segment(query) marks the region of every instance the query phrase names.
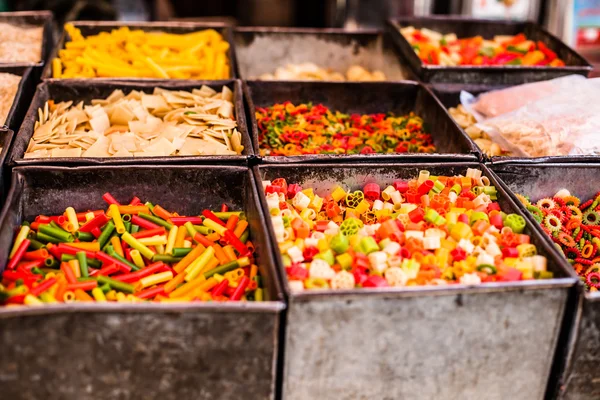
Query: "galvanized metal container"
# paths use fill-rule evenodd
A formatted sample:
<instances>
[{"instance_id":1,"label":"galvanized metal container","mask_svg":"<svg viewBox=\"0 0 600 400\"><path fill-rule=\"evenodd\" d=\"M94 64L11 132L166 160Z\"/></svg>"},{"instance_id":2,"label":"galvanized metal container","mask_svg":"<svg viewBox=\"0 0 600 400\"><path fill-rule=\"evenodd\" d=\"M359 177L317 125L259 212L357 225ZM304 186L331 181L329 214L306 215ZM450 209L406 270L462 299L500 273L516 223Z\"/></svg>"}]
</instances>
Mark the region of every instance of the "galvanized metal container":
<instances>
[{"instance_id":1,"label":"galvanized metal container","mask_svg":"<svg viewBox=\"0 0 600 400\"><path fill-rule=\"evenodd\" d=\"M249 155L253 155L252 143L247 128L241 81L237 80L213 81L177 81L167 80L125 81L103 80L48 80L39 85L20 130L15 140L9 161L11 165L90 165L99 164L103 165L146 164L150 163L161 164L203 164L245 164ZM231 89L234 94L235 115L244 148L242 155L228 156L180 156L158 157L121 157L99 158L82 157L76 158L23 158L34 131L34 126L38 116L38 109L43 108L47 100L62 101L89 102L93 99L106 98L116 89L120 89L127 93L133 90L138 90L150 93L157 87L173 90L190 90L201 87L203 84L220 91L224 85Z\"/></svg>"},{"instance_id":2,"label":"galvanized metal container","mask_svg":"<svg viewBox=\"0 0 600 400\"><path fill-rule=\"evenodd\" d=\"M79 167L21 167L13 169L13 184L0 219L0 270L4 269L15 231L23 220L32 220L38 214L59 214L69 205L77 209L105 208L101 196L107 191L123 202L135 195L181 213L196 215L204 208L215 208L226 202L233 209L244 209L249 220L252 239L256 246L257 264L264 279L267 297L265 302L209 303L198 302L175 304L142 303L90 304L75 303L32 307L0 307L0 337L3 347L0 358L3 368L0 378L4 398L19 399L61 398L86 400L142 398L147 399L234 399L244 396L254 399L274 399L280 320L284 304L252 173L245 167L169 166L145 166Z\"/></svg>"},{"instance_id":3,"label":"galvanized metal container","mask_svg":"<svg viewBox=\"0 0 600 400\"><path fill-rule=\"evenodd\" d=\"M388 20L388 26L400 48L413 70L422 81L436 83L459 83L470 84L511 85L550 79L571 74L577 74L588 76L592 69L591 65L581 56L562 41L539 26L531 22L522 22L476 19L457 17L438 16L425 18L411 17ZM566 67L554 67L540 66L536 67L520 66L463 66L453 67L423 64L407 40L403 37L399 29L407 26L413 26L417 28L425 28L445 33L455 33L459 38L479 35L489 39L496 35L514 35L522 32L531 40L544 42L548 47L556 52L559 58L565 61Z\"/></svg>"},{"instance_id":4,"label":"galvanized metal container","mask_svg":"<svg viewBox=\"0 0 600 400\"><path fill-rule=\"evenodd\" d=\"M4 200L7 193L7 189L10 184L10 174L7 167L6 163L6 159L9 153L12 141L14 134L12 130L4 128L0 128L0 149L1 147L0 156L0 207L4 205Z\"/></svg>"},{"instance_id":5,"label":"galvanized metal container","mask_svg":"<svg viewBox=\"0 0 600 400\"><path fill-rule=\"evenodd\" d=\"M442 287L427 287L291 292L286 279L282 280L288 299L283 378L283 396L286 400L307 399L431 399L543 399L566 305L577 279L556 258L548 243L535 228L528 226L526 232L542 254L549 258L549 267L555 274L555 279L549 280L483 284L476 286L454 285ZM289 182L313 188L320 194L330 193L336 185L341 184L350 189L362 188L367 181L388 184L397 179L408 179L417 176L419 170L427 169L433 174L465 174L467 167L481 168L495 186L498 182L485 166L474 163L458 163L438 164L424 163L420 164L333 164L261 165L253 168L257 182L283 177ZM498 186L500 204L505 211L521 214L513 199ZM265 216L268 212L264 191L259 190ZM280 273L285 276L281 258L276 254ZM268 224L270 235L274 238L272 226Z\"/></svg>"},{"instance_id":6,"label":"galvanized metal container","mask_svg":"<svg viewBox=\"0 0 600 400\"><path fill-rule=\"evenodd\" d=\"M399 116L413 111L424 120L432 137L438 153L428 154L421 153L369 154L348 155L342 154L313 154L297 156L265 156L260 158L265 162L270 163L328 162L372 162L376 160L407 162L419 160L440 161L476 161L480 156L477 147L452 119L445 109L426 87L414 82L407 81L395 83L372 82L352 83L324 82L306 82L244 81L244 92L248 106L252 138L256 155L260 156L259 134L255 114L256 107L263 107L287 101L297 104L305 102L321 103L333 109L348 113L382 113L393 112Z\"/></svg>"},{"instance_id":7,"label":"galvanized metal container","mask_svg":"<svg viewBox=\"0 0 600 400\"><path fill-rule=\"evenodd\" d=\"M406 79L412 79L414 75L400 54L396 45L387 32L379 30L363 30L355 32L339 29L289 28L241 27L234 30L235 51L238 63L238 76L244 79L258 79L262 74L274 72L276 68L292 64L311 62L320 67L339 72L344 75L350 66L359 65L370 71L379 70L386 74L386 81L398 81Z\"/></svg>"},{"instance_id":8,"label":"galvanized metal container","mask_svg":"<svg viewBox=\"0 0 600 400\"><path fill-rule=\"evenodd\" d=\"M443 83L427 85L432 92L445 108L455 107L460 104L460 93L464 90L476 96L489 91L504 89L512 85L463 84ZM599 156L589 155L551 156L539 157L501 156L496 156L490 157L483 153L476 143L475 145L481 152L484 161L494 164L511 164L518 163L523 164L554 163L579 162L600 162Z\"/></svg>"},{"instance_id":9,"label":"galvanized metal container","mask_svg":"<svg viewBox=\"0 0 600 400\"><path fill-rule=\"evenodd\" d=\"M41 73L41 70L48 60L55 44L54 33L54 23L52 11L20 11L16 12L0 12L0 22L16 25L30 25L43 27L43 32L41 54L41 60L36 63L0 63L1 66L20 66L35 67L38 80Z\"/></svg>"},{"instance_id":10,"label":"galvanized metal container","mask_svg":"<svg viewBox=\"0 0 600 400\"><path fill-rule=\"evenodd\" d=\"M32 67L14 66L7 66L5 67L0 64L0 73L8 73L22 77L20 82L9 112L3 126L7 127L14 131L18 131L28 108L34 95L39 76L36 79L36 74Z\"/></svg>"},{"instance_id":11,"label":"galvanized metal container","mask_svg":"<svg viewBox=\"0 0 600 400\"><path fill-rule=\"evenodd\" d=\"M140 22L128 21L124 22L106 21L77 21L72 23L75 27L80 29L83 36L95 35L103 32L107 32L124 27L150 32L154 32L159 31L168 33L181 34L193 32L206 29L214 29L221 34L230 45L228 52L230 71L229 78L236 78L235 71L235 53L233 50L233 42L231 29L227 25L220 23L196 22L168 22L164 21L158 22ZM52 54L52 58L57 57L60 50L65 48L65 43L71 40L67 32L63 30L62 34ZM49 62L42 74L42 80L52 79L52 66ZM112 80L139 80L144 81L152 78L142 78L128 77L126 78L108 78ZM82 80L99 79L108 79L106 78L86 78Z\"/></svg>"},{"instance_id":12,"label":"galvanized metal container","mask_svg":"<svg viewBox=\"0 0 600 400\"><path fill-rule=\"evenodd\" d=\"M560 358L562 368L558 369L552 380L557 384L552 393L562 399L592 400L600 398L600 344L598 338L600 334L600 292L587 292L582 294L572 317L570 336L562 343ZM592 183L599 181L600 165L577 164L551 164L523 165L509 164L492 166L493 171L500 179L505 188L514 193L530 196L534 200L552 196L561 189L566 188L574 195L584 199L594 198L598 191L598 186ZM536 223L521 203L517 201L520 209L526 213L531 223ZM565 268L571 268L564 256L559 255L559 260Z\"/></svg>"}]
</instances>

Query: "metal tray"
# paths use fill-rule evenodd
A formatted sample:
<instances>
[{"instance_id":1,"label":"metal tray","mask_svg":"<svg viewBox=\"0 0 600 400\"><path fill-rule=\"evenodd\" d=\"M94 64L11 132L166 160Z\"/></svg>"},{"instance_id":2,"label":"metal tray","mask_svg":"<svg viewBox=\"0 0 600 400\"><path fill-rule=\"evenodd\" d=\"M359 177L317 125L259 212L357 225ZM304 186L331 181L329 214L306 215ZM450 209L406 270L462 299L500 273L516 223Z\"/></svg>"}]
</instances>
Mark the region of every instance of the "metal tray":
<instances>
[{"instance_id":1,"label":"metal tray","mask_svg":"<svg viewBox=\"0 0 600 400\"><path fill-rule=\"evenodd\" d=\"M542 254L549 258L549 267L558 277L552 280L484 284L475 286L455 285L444 287L423 287L374 290L364 289L341 291L329 290L291 293L286 279L282 280L288 299L283 378L283 392L285 400L308 399L415 399L419 398L470 399L543 399L565 308L577 279L559 263L547 242L536 229L529 226L526 230ZM268 211L260 180L280 177L325 193L338 184L357 189L367 182L389 183L398 178L408 179L417 176L419 170L428 169L433 174L464 174L467 167L480 167L495 186L499 185L487 168L476 163L420 164L380 164L277 165L258 165L254 169L264 213ZM521 214L512 198L498 187L502 209ZM280 255L276 254L280 275L285 275ZM271 224L267 224L274 244L274 234Z\"/></svg>"},{"instance_id":2,"label":"metal tray","mask_svg":"<svg viewBox=\"0 0 600 400\"><path fill-rule=\"evenodd\" d=\"M464 90L476 96L489 91L503 89L514 85L461 84L447 83L440 83L436 84L431 84L427 85L432 92L447 110L450 107L455 107L460 104L460 92ZM529 157L531 158L516 156L496 156L490 157L483 153L476 144L475 145L481 153L484 161L493 164L514 164L516 163L529 165L543 163L562 163L571 162L575 163L579 162L600 163L600 157L592 155L549 156L541 157Z\"/></svg>"},{"instance_id":3,"label":"metal tray","mask_svg":"<svg viewBox=\"0 0 600 400\"><path fill-rule=\"evenodd\" d=\"M351 65L360 65L370 71L379 70L385 73L387 81L398 81L414 78L414 74L400 54L398 48L387 32L379 30L364 30L353 32L339 29L242 27L234 30L235 51L238 64L238 76L244 79L256 79L264 73L272 73L276 68L290 64L312 62L321 67L328 68L344 74Z\"/></svg>"},{"instance_id":4,"label":"metal tray","mask_svg":"<svg viewBox=\"0 0 600 400\"><path fill-rule=\"evenodd\" d=\"M38 88L14 143L9 161L11 166L20 165L114 165L154 163L159 164L199 164L243 164L247 162L247 157L253 155L252 144L247 129L241 82L237 80L215 81L195 81L173 80L119 81L98 79L90 81L80 80L49 80L40 84ZM175 90L190 90L194 88L200 88L203 84L218 90L223 86L229 87L234 93L235 114L239 130L242 136L242 143L245 148L242 155L228 156L180 156L158 157L122 157L100 158L81 157L77 158L47 158L27 159L23 157L33 134L39 108L43 108L46 101L50 99L57 101L84 101L88 103L94 98L107 97L114 89L122 89L125 93L135 89L150 92L156 87Z\"/></svg>"},{"instance_id":5,"label":"metal tray","mask_svg":"<svg viewBox=\"0 0 600 400\"><path fill-rule=\"evenodd\" d=\"M511 85L550 79L571 74L577 74L588 76L593 68L585 59L559 39L532 22L517 22L455 17L430 17L426 18L412 17L387 20L388 26L400 48L412 68L422 81L439 83L443 82ZM522 32L531 40L544 42L550 48L556 52L559 57L565 61L566 67L486 66L465 66L453 67L429 65L423 64L405 38L400 33L399 29L410 25L420 28L426 28L445 33L454 32L459 38L479 35L490 38L496 35L513 35Z\"/></svg>"},{"instance_id":6,"label":"metal tray","mask_svg":"<svg viewBox=\"0 0 600 400\"><path fill-rule=\"evenodd\" d=\"M10 148L14 134L12 130L4 128L0 128L0 146L2 149L0 152L0 207L4 206L4 202L10 183L10 172L7 167L5 162L10 150Z\"/></svg>"},{"instance_id":7,"label":"metal tray","mask_svg":"<svg viewBox=\"0 0 600 400\"><path fill-rule=\"evenodd\" d=\"M9 128L14 131L18 131L35 92L38 79L35 77L36 73L33 68L21 66L2 66L0 63L0 73L8 73L21 76L21 80L18 87L15 97L3 126Z\"/></svg>"},{"instance_id":8,"label":"metal tray","mask_svg":"<svg viewBox=\"0 0 600 400\"><path fill-rule=\"evenodd\" d=\"M183 34L205 29L214 29L223 35L224 39L230 44L228 54L230 69L230 80L237 77L235 73L236 67L235 53L233 50L233 39L231 30L229 26L221 23L199 22L168 22L164 21L158 22L140 22L128 21L124 22L108 21L75 21L71 23L76 27L80 29L83 36L95 35L101 32L109 32L115 29L126 26L132 29L139 29L143 31L160 31L168 33ZM64 29L52 54L52 59L58 56L58 52L65 47L65 43L71 40L69 36ZM99 79L124 80L135 80L143 81L157 78L145 78L125 77L123 78L75 78L67 80L84 80L86 81ZM52 79L52 66L49 62L44 69L42 76L42 80Z\"/></svg>"},{"instance_id":9,"label":"metal tray","mask_svg":"<svg viewBox=\"0 0 600 400\"><path fill-rule=\"evenodd\" d=\"M252 399L274 399L279 328L284 303L260 206L252 173L245 167L183 166L154 166L116 167L21 167L13 169L13 184L0 219L0 270L4 269L11 241L21 221L30 220L38 214L59 214L69 205L77 209L104 208L101 195L109 190L117 199L127 200L136 195L182 213L196 214L206 207L214 208L224 203L246 211L257 252L257 263L264 278L267 301L260 303L192 303L170 304L148 303L84 304L78 303L50 305L42 307L0 307L0 331L3 397L17 399L68 398L87 400L124 398L165 399L234 399L242 394ZM75 373L77 379L66 379Z\"/></svg>"},{"instance_id":10,"label":"metal tray","mask_svg":"<svg viewBox=\"0 0 600 400\"><path fill-rule=\"evenodd\" d=\"M406 81L397 83L375 82L364 83L308 82L244 81L244 92L248 106L252 138L256 156L260 157L258 137L258 129L255 116L255 107L272 105L279 102L289 101L297 103L310 101L323 104L334 109L349 113L383 113L392 112L403 114L413 111L422 118L428 126L439 153L428 154L418 153L335 155L269 156L261 157L264 162L271 163L324 162L372 162L376 160L407 162L421 160L438 161L477 161L481 155L472 141L458 126L439 102L427 88L415 82Z\"/></svg>"},{"instance_id":11,"label":"metal tray","mask_svg":"<svg viewBox=\"0 0 600 400\"><path fill-rule=\"evenodd\" d=\"M600 334L600 293L585 292L581 289L581 298L572 316L570 337L564 342L561 356L564 367L550 380L556 382L555 394L561 399L591 400L600 398L600 345L598 341ZM530 196L534 199L553 196L560 189L567 188L572 194L585 199L592 198L598 193L598 186L589 183L597 182L600 171L600 165L580 164L496 165L492 166L493 171L500 179L505 188L512 192ZM559 260L565 268L572 268L563 256L559 254ZM526 213L531 223L536 223L523 206L517 201L520 209Z\"/></svg>"},{"instance_id":12,"label":"metal tray","mask_svg":"<svg viewBox=\"0 0 600 400\"><path fill-rule=\"evenodd\" d=\"M17 25L24 24L38 26L43 26L42 49L41 53L42 59L36 63L0 63L1 66L20 66L35 67L37 73L38 79L42 68L48 61L54 45L54 23L52 11L19 11L17 12L0 12L0 22L3 22Z\"/></svg>"}]
</instances>

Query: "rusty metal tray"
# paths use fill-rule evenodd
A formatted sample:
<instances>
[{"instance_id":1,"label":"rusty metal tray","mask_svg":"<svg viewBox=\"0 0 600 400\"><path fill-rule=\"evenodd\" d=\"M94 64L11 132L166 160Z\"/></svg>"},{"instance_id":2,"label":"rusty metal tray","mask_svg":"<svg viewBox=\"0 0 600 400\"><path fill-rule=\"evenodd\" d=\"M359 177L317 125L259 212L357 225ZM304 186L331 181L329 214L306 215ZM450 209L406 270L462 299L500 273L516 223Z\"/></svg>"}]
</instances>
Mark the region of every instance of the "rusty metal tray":
<instances>
[{"instance_id":1,"label":"rusty metal tray","mask_svg":"<svg viewBox=\"0 0 600 400\"><path fill-rule=\"evenodd\" d=\"M252 140L256 156L260 156L259 134L255 116L255 108L272 105L279 102L290 101L294 103L306 102L321 103L334 109L349 113L381 113L394 112L401 115L413 111L422 118L428 126L439 153L428 154L416 153L337 155L314 154L297 156L268 156L260 157L266 163L335 162L372 162L378 160L405 162L421 160L438 161L477 161L480 156L478 148L453 120L441 104L426 87L415 82L406 81L394 83L384 82L355 83L317 82L244 81L244 92L249 112Z\"/></svg>"},{"instance_id":2,"label":"rusty metal tray","mask_svg":"<svg viewBox=\"0 0 600 400\"><path fill-rule=\"evenodd\" d=\"M275 399L277 353L281 316L285 305L272 258L272 252L251 171L243 167L185 166L154 166L64 167L18 167L13 170L13 184L0 219L0 270L4 269L11 241L20 223L41 213L58 214L70 205L78 209L103 208L101 195L109 190L117 199L130 199L133 194L186 214L196 214L206 207L217 207L224 203L244 210L247 214L268 301L263 302L162 304L156 303L85 304L79 303L49 305L42 307L0 307L0 329L3 397L17 399L70 398L84 400L111 400L117 398L140 398L156 400L239 398L241 393L250 399Z\"/></svg>"},{"instance_id":3,"label":"rusty metal tray","mask_svg":"<svg viewBox=\"0 0 600 400\"><path fill-rule=\"evenodd\" d=\"M576 308L572 314L571 333L562 343L561 356L563 367L557 370L550 381L556 384L553 395L561 399L591 400L600 398L600 346L598 339L600 332L600 293L584 292L581 287L581 295ZM594 185L600 175L600 166L580 163L570 164L547 164L521 165L515 164L493 165L492 169L508 191L530 196L534 199L551 197L560 189L567 188L573 195L586 199L595 197L599 187ZM559 260L565 268L571 268L564 256L558 254ZM537 224L520 202L516 201L532 223ZM550 238L545 238L551 243Z\"/></svg>"},{"instance_id":4,"label":"rusty metal tray","mask_svg":"<svg viewBox=\"0 0 600 400\"><path fill-rule=\"evenodd\" d=\"M32 101L24 121L14 142L9 161L10 165L69 165L105 165L146 164L150 163L161 164L210 164L245 164L248 157L253 155L252 144L247 129L241 82L237 80L215 81L155 80L118 81L97 79L92 81L78 80L49 80L40 84ZM174 90L190 90L194 88L200 88L203 84L218 90L223 86L229 87L234 93L234 100L235 114L238 125L238 129L242 136L242 144L245 148L242 155L228 156L185 156L151 157L71 158L45 158L27 159L23 157L33 134L39 108L43 108L46 101L51 99L55 101L83 101L88 102L94 98L107 97L114 89L120 89L126 92L133 90L141 90L149 93L156 87Z\"/></svg>"},{"instance_id":5,"label":"rusty metal tray","mask_svg":"<svg viewBox=\"0 0 600 400\"><path fill-rule=\"evenodd\" d=\"M55 40L54 37L54 23L52 11L18 11L16 12L0 12L0 22L3 22L17 25L24 24L38 26L43 26L42 49L41 53L42 59L36 63L0 63L1 66L6 66L35 67L38 79L40 75L42 67L47 63L52 52Z\"/></svg>"},{"instance_id":6,"label":"rusty metal tray","mask_svg":"<svg viewBox=\"0 0 600 400\"><path fill-rule=\"evenodd\" d=\"M460 92L464 90L476 96L489 91L504 89L513 85L462 84L448 83L439 83L427 85L432 92L445 108L455 107L460 104ZM579 162L600 163L600 157L592 155L549 156L541 157L497 156L489 157L475 144L482 155L483 160L487 163L496 164L513 164L517 163L522 164L556 163Z\"/></svg>"},{"instance_id":7,"label":"rusty metal tray","mask_svg":"<svg viewBox=\"0 0 600 400\"><path fill-rule=\"evenodd\" d=\"M292 28L268 27L239 27L234 30L234 39L238 70L236 75L244 79L258 79L261 74L274 72L277 67L293 64L311 62L321 67L331 69L344 74L351 65L360 65L370 71L377 70L384 72L387 81L398 81L415 78L414 74L400 54L398 49L387 31L373 30L349 31L341 29Z\"/></svg>"},{"instance_id":8,"label":"rusty metal tray","mask_svg":"<svg viewBox=\"0 0 600 400\"><path fill-rule=\"evenodd\" d=\"M559 261L537 228L530 226L526 230L541 253L549 258L549 267L557 276L551 280L496 283L468 286L362 289L344 291L326 290L295 293L291 292L286 279L282 280L288 299L283 378L283 395L286 400L307 399L414 399L419 398L470 399L543 399L568 298L572 297L577 280ZM506 194L486 167L476 163L447 163L399 164L381 163L377 164L334 164L258 165L254 169L265 216L268 211L261 180L282 177L293 183L316 189L321 193L329 193L338 183L355 189L367 182L389 183L398 178L411 178L417 176L419 170L428 169L433 175L465 173L467 167L479 167L498 189L502 209L521 214L512 198ZM275 254L280 274L286 276L280 256ZM271 224L267 224L274 244L274 234Z\"/></svg>"},{"instance_id":9,"label":"rusty metal tray","mask_svg":"<svg viewBox=\"0 0 600 400\"><path fill-rule=\"evenodd\" d=\"M230 45L228 52L230 71L229 79L237 77L235 73L236 67L235 53L233 49L233 39L231 30L228 25L221 23L199 22L186 22L178 21L168 22L164 21L158 22L142 22L128 21L124 22L106 21L75 21L71 23L76 27L80 29L83 36L95 35L101 32L109 32L114 29L122 27L128 27L132 29L139 29L145 31L161 31L169 33L181 34L206 29L214 29L223 35L224 38ZM57 57L60 50L65 48L65 43L71 40L67 32L63 30L62 34L52 54L52 58ZM68 80L82 80L86 81L99 79L124 80L130 80L143 81L157 78L146 78L124 77L122 78L68 78ZM52 66L49 62L44 69L42 76L42 80L52 79Z\"/></svg>"},{"instance_id":10,"label":"rusty metal tray","mask_svg":"<svg viewBox=\"0 0 600 400\"><path fill-rule=\"evenodd\" d=\"M388 20L387 24L400 48L412 68L422 81L440 83L469 83L500 85L510 85L545 80L571 74L577 74L588 76L592 69L591 65L580 55L559 39L542 28L538 25L531 22L521 22L478 19L450 16L422 17L409 17ZM418 57L406 39L400 33L399 29L410 25L420 28L426 28L445 33L455 33L459 38L478 35L488 38L498 35L512 35L523 32L531 40L544 42L548 47L556 52L559 57L565 61L566 67L492 66L464 66L452 67L432 65L425 65Z\"/></svg>"}]
</instances>

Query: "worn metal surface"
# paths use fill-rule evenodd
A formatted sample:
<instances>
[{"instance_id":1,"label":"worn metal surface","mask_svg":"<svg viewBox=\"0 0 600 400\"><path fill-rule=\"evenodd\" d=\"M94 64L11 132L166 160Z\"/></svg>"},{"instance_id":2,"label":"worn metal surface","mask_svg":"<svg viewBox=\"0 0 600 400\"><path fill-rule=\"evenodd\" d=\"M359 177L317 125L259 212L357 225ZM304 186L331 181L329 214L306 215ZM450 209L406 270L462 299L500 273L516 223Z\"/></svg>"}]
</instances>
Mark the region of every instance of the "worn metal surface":
<instances>
[{"instance_id":1,"label":"worn metal surface","mask_svg":"<svg viewBox=\"0 0 600 400\"><path fill-rule=\"evenodd\" d=\"M231 30L229 26L221 23L197 22L168 22L164 21L158 22L143 22L127 21L123 22L109 21L75 21L71 23L76 27L80 29L83 36L95 35L101 32L108 32L121 27L128 27L131 29L137 29L149 32L156 31L179 34L183 34L205 29L214 29L223 35L224 39L228 41L230 45L228 52L230 71L229 78L235 78L235 62L235 53L233 49L233 38ZM51 58L57 57L58 51L65 48L65 43L71 40L69 36L64 30L56 45L52 54ZM52 66L49 62L44 69L42 75L42 79L52 79ZM152 78L133 78L108 78L112 80L128 80L143 81ZM107 79L105 78L68 79L71 80L84 80Z\"/></svg>"},{"instance_id":2,"label":"worn metal surface","mask_svg":"<svg viewBox=\"0 0 600 400\"><path fill-rule=\"evenodd\" d=\"M262 28L235 28L234 33L235 50L238 63L238 76L243 79L258 79L260 75L274 72L276 68L292 64L311 62L321 67L334 70L343 74L353 65L359 65L370 71L379 70L386 74L386 81L397 81L414 78L414 75L401 56L396 45L387 32L376 30L353 32L337 29L293 28Z\"/></svg>"},{"instance_id":3,"label":"worn metal surface","mask_svg":"<svg viewBox=\"0 0 600 400\"><path fill-rule=\"evenodd\" d=\"M284 399L405 399L428 398L461 399L543 399L566 304L577 279L556 260L556 255L538 231L529 226L525 230L541 253L549 258L549 269L555 273L556 279L464 286L369 289L341 291L328 290L292 293L284 277L283 284L289 298L286 327L283 380ZM499 185L484 165L473 163L445 164L339 164L261 165L253 168L258 182L283 177L290 182L313 188L320 194L327 194L338 184L351 189L362 187L366 182L376 182L382 185L417 176L419 170L426 169L433 174L464 174L467 167L480 167L495 185ZM520 213L513 200L499 187L499 202L504 211ZM276 257L282 278L285 274L280 257ZM259 189L263 210L267 207L263 191ZM274 237L272 227L268 223L269 233Z\"/></svg>"},{"instance_id":4,"label":"worn metal surface","mask_svg":"<svg viewBox=\"0 0 600 400\"><path fill-rule=\"evenodd\" d=\"M254 399L274 399L280 316L284 307L283 298L272 258L272 251L264 225L252 173L242 167L183 166L41 167L28 166L13 169L13 184L0 220L0 271L4 268L13 235L21 221L30 220L39 213L57 214L70 205L77 209L103 208L101 197L108 190L118 200L125 201L136 195L182 213L196 215L203 209L217 207L224 203L246 212L257 253L257 263L263 276L268 301L260 303L105 304L71 304L40 307L0 308L0 338L3 344L0 361L5 367L0 375L4 397L15 399L61 398L65 399L237 399L244 395Z\"/></svg>"},{"instance_id":5,"label":"worn metal surface","mask_svg":"<svg viewBox=\"0 0 600 400\"><path fill-rule=\"evenodd\" d=\"M422 81L439 83L444 82L486 84L500 84L511 85L550 79L571 74L577 74L588 76L592 69L591 65L581 56L562 41L539 26L531 22L521 22L475 19L460 17L435 16L426 18L410 17L388 20L388 26L406 59L413 70ZM480 35L486 38L491 38L496 35L514 35L518 33L523 33L531 40L544 42L548 47L556 52L559 58L565 61L566 67L490 66L466 66L452 67L423 64L407 41L400 33L399 28L413 25L417 28L426 28L445 33L455 33L459 38Z\"/></svg>"},{"instance_id":6,"label":"worn metal surface","mask_svg":"<svg viewBox=\"0 0 600 400\"><path fill-rule=\"evenodd\" d=\"M16 25L25 25L43 26L42 48L41 55L42 59L36 63L2 63L1 66L27 66L34 67L38 70L41 70L48 60L53 49L54 43L54 22L52 12L48 11L20 11L16 12L0 12L0 22L10 23Z\"/></svg>"},{"instance_id":7,"label":"worn metal surface","mask_svg":"<svg viewBox=\"0 0 600 400\"><path fill-rule=\"evenodd\" d=\"M460 93L464 90L476 96L494 90L500 90L513 85L460 84L450 83L439 83L437 84L431 84L427 85L436 98L438 99L445 108L455 107L460 104ZM482 156L484 161L494 164L513 164L517 163L522 164L557 163L564 163L568 162L573 163L581 162L596 163L600 163L600 157L592 155L551 156L541 157L535 157L499 156L489 157L482 152ZM479 147L475 144L480 151Z\"/></svg>"},{"instance_id":8,"label":"worn metal surface","mask_svg":"<svg viewBox=\"0 0 600 400\"><path fill-rule=\"evenodd\" d=\"M446 110L426 87L414 82L380 83L292 82L263 81L244 81L243 87L249 112L252 139L256 155L260 156L257 126L255 112L256 107L263 107L290 100L293 103L307 102L320 103L337 110L348 113L382 113L393 112L399 115L414 112L424 120L432 137L438 153L428 154L419 153L371 154L346 155L342 154L329 154L292 156L269 156L261 157L264 162L269 163L332 162L370 162L381 160L404 162L425 161L476 161L480 156L477 147L452 119Z\"/></svg>"},{"instance_id":9,"label":"worn metal surface","mask_svg":"<svg viewBox=\"0 0 600 400\"><path fill-rule=\"evenodd\" d=\"M10 172L6 165L6 161L10 148L14 134L12 130L4 128L0 128L0 146L2 149L0 152L0 207L4 206L4 200L6 196L10 183Z\"/></svg>"},{"instance_id":10,"label":"worn metal surface","mask_svg":"<svg viewBox=\"0 0 600 400\"><path fill-rule=\"evenodd\" d=\"M564 342L561 357L564 366L562 370L556 372L555 378L558 388L554 388L560 398L578 400L590 400L600 398L600 293L585 293L572 314L570 337ZM507 188L516 193L527 195L536 200L545 197L552 197L558 190L566 188L574 195L584 199L594 198L599 188L592 182L596 182L600 173L600 165L578 164L560 164L514 165L493 165L494 174L498 175ZM558 256L567 269L571 267L563 256ZM532 223L536 222L528 215ZM520 204L521 210L526 209Z\"/></svg>"},{"instance_id":11,"label":"worn metal surface","mask_svg":"<svg viewBox=\"0 0 600 400\"><path fill-rule=\"evenodd\" d=\"M214 164L245 164L249 155L253 155L252 143L248 133L241 82L237 80L211 81L155 80L119 81L98 79L90 81L80 80L48 80L39 85L14 143L9 162L13 165L80 165L101 164L105 165L124 164L144 164L148 163L163 164L185 164L189 163ZM202 86L206 85L220 91L223 85L229 87L234 93L234 99L235 115L244 148L242 155L228 156L209 155L205 156L134 157L118 157L96 158L87 157L71 158L45 158L27 159L23 157L33 134L39 108L43 108L46 100L84 102L88 105L93 98L105 98L111 94L113 90L120 89L127 93L133 90L138 90L150 93L157 87L173 90L191 90Z\"/></svg>"}]
</instances>

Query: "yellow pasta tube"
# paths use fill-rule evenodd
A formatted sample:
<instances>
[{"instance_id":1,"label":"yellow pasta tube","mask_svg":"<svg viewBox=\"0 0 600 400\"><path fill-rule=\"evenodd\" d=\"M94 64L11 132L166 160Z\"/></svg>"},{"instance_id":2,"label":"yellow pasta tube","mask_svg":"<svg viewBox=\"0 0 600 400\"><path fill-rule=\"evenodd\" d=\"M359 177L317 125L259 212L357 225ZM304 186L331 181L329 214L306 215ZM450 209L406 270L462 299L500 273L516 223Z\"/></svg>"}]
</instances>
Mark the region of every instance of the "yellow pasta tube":
<instances>
[{"instance_id":1,"label":"yellow pasta tube","mask_svg":"<svg viewBox=\"0 0 600 400\"><path fill-rule=\"evenodd\" d=\"M143 259L141 256L140 252L136 249L134 249L130 251L130 254L134 264L139 268L144 268L145 266Z\"/></svg>"},{"instance_id":2,"label":"yellow pasta tube","mask_svg":"<svg viewBox=\"0 0 600 400\"><path fill-rule=\"evenodd\" d=\"M170 230L168 235L167 240L165 251L166 254L172 254L172 251L175 245L178 233L178 228L175 224Z\"/></svg>"},{"instance_id":3,"label":"yellow pasta tube","mask_svg":"<svg viewBox=\"0 0 600 400\"><path fill-rule=\"evenodd\" d=\"M124 225L117 205L115 204L110 204L108 212L110 217L112 218L115 225L116 230L118 234L122 234L126 233L126 229Z\"/></svg>"}]
</instances>

